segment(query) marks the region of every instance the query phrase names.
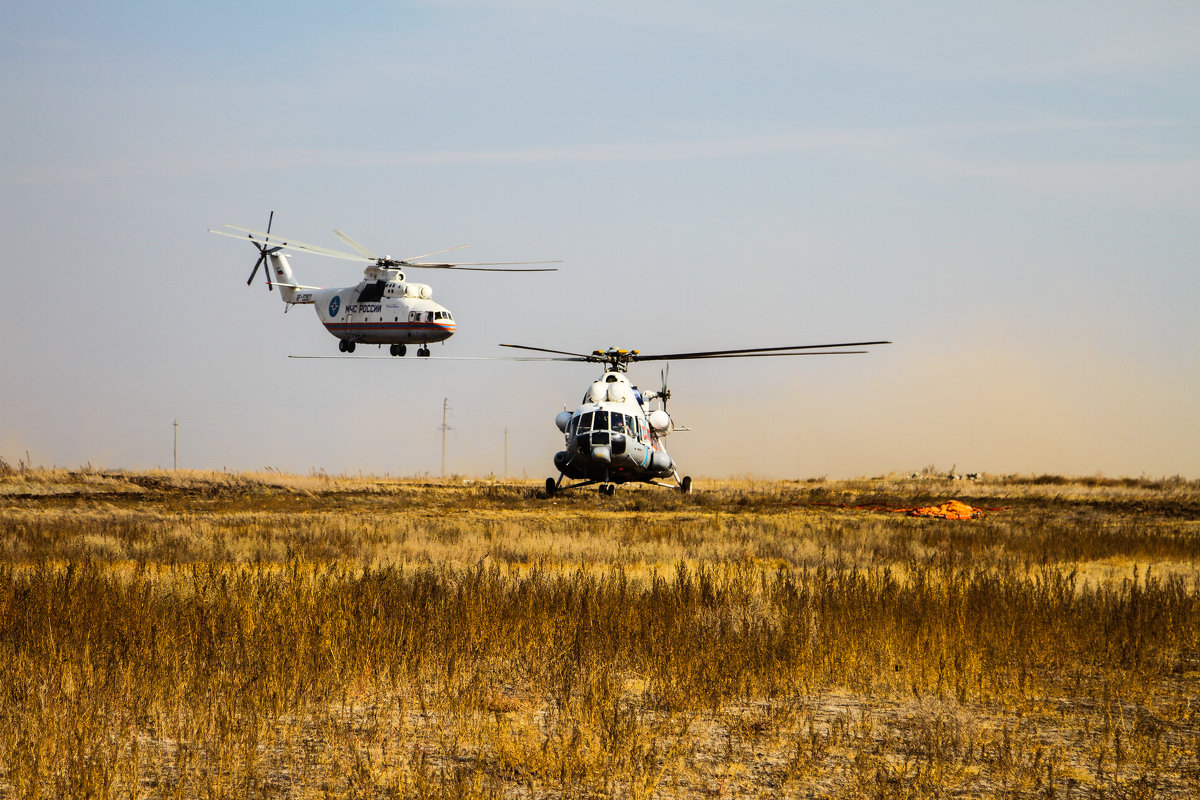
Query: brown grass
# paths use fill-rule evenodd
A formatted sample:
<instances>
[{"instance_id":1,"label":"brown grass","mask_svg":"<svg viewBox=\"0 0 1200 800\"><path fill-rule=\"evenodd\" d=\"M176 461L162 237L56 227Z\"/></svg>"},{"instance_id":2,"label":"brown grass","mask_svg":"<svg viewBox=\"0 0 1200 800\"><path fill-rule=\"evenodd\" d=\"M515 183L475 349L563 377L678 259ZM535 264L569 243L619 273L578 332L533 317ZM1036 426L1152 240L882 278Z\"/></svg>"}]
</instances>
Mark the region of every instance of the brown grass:
<instances>
[{"instance_id":1,"label":"brown grass","mask_svg":"<svg viewBox=\"0 0 1200 800\"><path fill-rule=\"evenodd\" d=\"M723 482L690 497L653 489L543 499L533 484L213 473L138 473L20 470L0 479L0 797L564 797L832 796L837 797L1193 797L1200 791L1200 486L1193 482L992 478L978 483L888 479L836 482ZM889 510L955 498L994 510L971 523L913 519Z\"/></svg>"}]
</instances>

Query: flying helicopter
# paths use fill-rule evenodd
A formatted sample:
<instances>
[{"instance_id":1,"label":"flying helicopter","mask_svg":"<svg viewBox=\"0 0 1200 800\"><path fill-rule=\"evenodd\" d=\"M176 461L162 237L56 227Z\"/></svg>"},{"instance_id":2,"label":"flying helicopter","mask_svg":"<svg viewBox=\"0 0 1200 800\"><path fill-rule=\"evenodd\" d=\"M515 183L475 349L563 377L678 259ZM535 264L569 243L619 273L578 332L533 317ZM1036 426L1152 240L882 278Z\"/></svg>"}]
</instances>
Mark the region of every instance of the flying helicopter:
<instances>
[{"instance_id":1,"label":"flying helicopter","mask_svg":"<svg viewBox=\"0 0 1200 800\"><path fill-rule=\"evenodd\" d=\"M549 264L557 261L487 262L432 262L425 259L463 248L467 245L400 259L377 255L338 230L332 232L358 253L347 253L282 237L271 233L273 210L265 232L233 225L225 226L238 232L208 229L211 233L250 241L260 254L247 281L250 286L263 263L270 265L264 270L268 291L277 286L286 311L293 305L312 304L323 326L339 340L339 351L353 354L357 344L389 345L390 356L405 356L409 345L418 345L417 357L430 357L429 343L445 341L456 332L456 323L449 309L434 301L430 285L406 280L405 269L435 269L494 272L549 272L556 268L507 268L513 265ZM368 264L361 281L355 286L331 288L302 285L296 282L287 255L281 250L291 250Z\"/></svg>"},{"instance_id":2,"label":"flying helicopter","mask_svg":"<svg viewBox=\"0 0 1200 800\"><path fill-rule=\"evenodd\" d=\"M632 362L700 359L862 354L869 351L845 349L892 343L888 341L863 342L751 348L662 354L643 354L638 351L611 348L586 354L512 344L500 346L556 355L548 357L527 357L518 359L598 363L603 365L604 373L588 387L577 409L558 413L554 422L564 435L565 448L555 454L553 462L560 476L547 478L545 486L548 497L565 490L598 485L601 495L614 495L617 483L642 482L691 493L691 476L680 476L678 466L666 451L662 440L677 428L666 409L671 393L667 384L668 370L661 371L661 389L644 393L630 382L626 374Z\"/></svg>"}]
</instances>

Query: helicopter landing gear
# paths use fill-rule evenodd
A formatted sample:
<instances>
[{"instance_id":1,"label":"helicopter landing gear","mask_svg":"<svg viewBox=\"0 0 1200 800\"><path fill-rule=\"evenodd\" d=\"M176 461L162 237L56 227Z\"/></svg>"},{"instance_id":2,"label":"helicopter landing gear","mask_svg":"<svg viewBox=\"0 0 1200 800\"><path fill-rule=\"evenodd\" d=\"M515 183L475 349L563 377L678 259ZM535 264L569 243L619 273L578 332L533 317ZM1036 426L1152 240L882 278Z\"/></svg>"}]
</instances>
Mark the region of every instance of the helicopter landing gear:
<instances>
[{"instance_id":1,"label":"helicopter landing gear","mask_svg":"<svg viewBox=\"0 0 1200 800\"><path fill-rule=\"evenodd\" d=\"M400 357L406 356L406 346L403 344L392 344L389 349L390 355Z\"/></svg>"},{"instance_id":2,"label":"helicopter landing gear","mask_svg":"<svg viewBox=\"0 0 1200 800\"><path fill-rule=\"evenodd\" d=\"M430 351L427 347L422 347L417 350L417 356L422 358L426 358L430 356Z\"/></svg>"},{"instance_id":3,"label":"helicopter landing gear","mask_svg":"<svg viewBox=\"0 0 1200 800\"><path fill-rule=\"evenodd\" d=\"M353 353L355 350L355 344L353 341L339 340L339 351L347 353Z\"/></svg>"},{"instance_id":4,"label":"helicopter landing gear","mask_svg":"<svg viewBox=\"0 0 1200 800\"><path fill-rule=\"evenodd\" d=\"M680 491L684 494L690 494L692 491L692 481L690 476L685 476L680 483Z\"/></svg>"},{"instance_id":5,"label":"helicopter landing gear","mask_svg":"<svg viewBox=\"0 0 1200 800\"><path fill-rule=\"evenodd\" d=\"M615 493L616 485L610 483L608 484L600 484L599 489L599 495L606 496L612 497Z\"/></svg>"},{"instance_id":6,"label":"helicopter landing gear","mask_svg":"<svg viewBox=\"0 0 1200 800\"><path fill-rule=\"evenodd\" d=\"M557 481L551 477L547 477L545 485L547 498L552 496L557 492L558 485Z\"/></svg>"}]
</instances>

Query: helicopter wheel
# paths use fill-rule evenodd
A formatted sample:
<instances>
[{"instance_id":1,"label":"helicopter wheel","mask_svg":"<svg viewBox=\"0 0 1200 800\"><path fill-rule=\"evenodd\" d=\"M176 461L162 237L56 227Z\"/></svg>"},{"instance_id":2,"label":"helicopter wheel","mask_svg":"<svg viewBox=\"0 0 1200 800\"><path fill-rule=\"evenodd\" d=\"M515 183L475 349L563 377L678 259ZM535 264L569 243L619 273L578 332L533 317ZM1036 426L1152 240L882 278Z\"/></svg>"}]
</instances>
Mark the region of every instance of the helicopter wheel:
<instances>
[{"instance_id":1,"label":"helicopter wheel","mask_svg":"<svg viewBox=\"0 0 1200 800\"><path fill-rule=\"evenodd\" d=\"M547 477L545 485L547 497L555 495L557 488L557 483L555 479L551 477Z\"/></svg>"},{"instance_id":2,"label":"helicopter wheel","mask_svg":"<svg viewBox=\"0 0 1200 800\"><path fill-rule=\"evenodd\" d=\"M347 352L347 342L344 340L339 340L339 352Z\"/></svg>"},{"instance_id":3,"label":"helicopter wheel","mask_svg":"<svg viewBox=\"0 0 1200 800\"><path fill-rule=\"evenodd\" d=\"M424 358L430 356L430 352L428 348L423 347L418 349L417 356Z\"/></svg>"},{"instance_id":4,"label":"helicopter wheel","mask_svg":"<svg viewBox=\"0 0 1200 800\"><path fill-rule=\"evenodd\" d=\"M390 355L400 357L406 356L406 346L402 344L392 344L389 349Z\"/></svg>"},{"instance_id":5,"label":"helicopter wheel","mask_svg":"<svg viewBox=\"0 0 1200 800\"><path fill-rule=\"evenodd\" d=\"M692 491L692 481L690 476L685 476L682 480L680 485L680 489L681 493L686 494L690 494Z\"/></svg>"},{"instance_id":6,"label":"helicopter wheel","mask_svg":"<svg viewBox=\"0 0 1200 800\"><path fill-rule=\"evenodd\" d=\"M346 344L345 352L349 353L353 353L356 347L355 342L349 341L344 344Z\"/></svg>"},{"instance_id":7,"label":"helicopter wheel","mask_svg":"<svg viewBox=\"0 0 1200 800\"><path fill-rule=\"evenodd\" d=\"M615 495L615 491L616 487L615 484L601 484L599 487L599 494L606 496L611 496Z\"/></svg>"}]
</instances>

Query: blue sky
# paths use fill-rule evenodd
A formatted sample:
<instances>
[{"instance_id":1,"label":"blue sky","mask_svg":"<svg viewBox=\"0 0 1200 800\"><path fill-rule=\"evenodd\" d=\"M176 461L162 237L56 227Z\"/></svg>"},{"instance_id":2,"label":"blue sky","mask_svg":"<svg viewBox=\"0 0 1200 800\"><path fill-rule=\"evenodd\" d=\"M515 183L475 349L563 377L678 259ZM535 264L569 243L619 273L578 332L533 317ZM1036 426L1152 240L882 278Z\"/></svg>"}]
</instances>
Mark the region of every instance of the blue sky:
<instances>
[{"instance_id":1,"label":"blue sky","mask_svg":"<svg viewBox=\"0 0 1200 800\"><path fill-rule=\"evenodd\" d=\"M540 276L423 274L461 331L434 354L492 356L502 341L583 351L613 345L660 351L866 339L895 340L869 356L674 364L672 411L692 430L670 439L671 451L693 475L848 476L953 466L971 471L1200 476L1200 9L1185 3L1008 3L991 6L795 3L547 3L531 2L365 3L337 9L315 4L44 3L12 8L0 37L0 191L4 289L0 296L0 457L61 465L170 466L172 421L179 419L181 467L412 474L439 470L442 398L449 398L448 469L500 474L507 427L511 474L546 475L560 440L552 420L593 378L590 366L483 362L295 361L287 355L337 352L308 307L282 314L277 296L244 284L255 252L204 230L227 223L260 227L273 209L277 231L331 247L338 227L377 251L409 255L470 242L472 260L563 259L561 272ZM360 275L345 263L298 254L291 263L302 283L349 286ZM657 368L633 368L634 381L657 383Z\"/></svg>"}]
</instances>

